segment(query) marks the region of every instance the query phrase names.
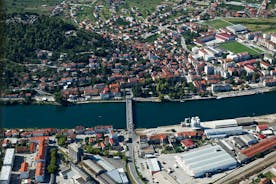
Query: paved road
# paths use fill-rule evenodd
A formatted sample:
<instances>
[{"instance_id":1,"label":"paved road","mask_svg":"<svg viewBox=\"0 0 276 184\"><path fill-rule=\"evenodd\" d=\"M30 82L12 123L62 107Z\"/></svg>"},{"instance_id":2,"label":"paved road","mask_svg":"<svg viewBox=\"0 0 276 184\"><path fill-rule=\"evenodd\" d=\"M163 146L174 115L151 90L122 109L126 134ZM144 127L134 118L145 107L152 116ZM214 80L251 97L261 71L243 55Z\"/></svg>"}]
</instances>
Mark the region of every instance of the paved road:
<instances>
[{"instance_id":1,"label":"paved road","mask_svg":"<svg viewBox=\"0 0 276 184\"><path fill-rule=\"evenodd\" d=\"M136 141L136 135L134 131L133 113L132 110L132 98L127 97L126 100L126 118L128 137L132 140L129 144L128 142L129 156L129 161L127 167L129 168L130 174L134 180L136 184L143 184L143 183L138 175L138 174L135 167L135 146L133 146Z\"/></svg>"}]
</instances>

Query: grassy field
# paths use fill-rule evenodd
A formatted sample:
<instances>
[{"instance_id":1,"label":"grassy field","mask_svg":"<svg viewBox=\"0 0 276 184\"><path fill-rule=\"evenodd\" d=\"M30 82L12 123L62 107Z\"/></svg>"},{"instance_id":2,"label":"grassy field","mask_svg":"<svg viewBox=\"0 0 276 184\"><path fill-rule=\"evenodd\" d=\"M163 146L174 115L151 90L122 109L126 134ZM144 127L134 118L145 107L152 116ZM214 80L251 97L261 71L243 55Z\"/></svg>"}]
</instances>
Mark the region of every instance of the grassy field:
<instances>
[{"instance_id":1,"label":"grassy field","mask_svg":"<svg viewBox=\"0 0 276 184\"><path fill-rule=\"evenodd\" d=\"M226 20L234 24L241 24L245 26L251 31L255 32L256 31L268 32L272 32L276 33L276 17L274 18L270 18L266 19L262 18L227 18Z\"/></svg>"},{"instance_id":2,"label":"grassy field","mask_svg":"<svg viewBox=\"0 0 276 184\"><path fill-rule=\"evenodd\" d=\"M226 27L232 24L228 23L230 22L225 21L222 19L216 19L214 20L210 20L203 23L205 25L207 25L215 29L218 29Z\"/></svg>"},{"instance_id":3,"label":"grassy field","mask_svg":"<svg viewBox=\"0 0 276 184\"><path fill-rule=\"evenodd\" d=\"M52 8L57 4L63 1L61 0L4 0L3 2L7 13L16 13L29 12L43 14L50 14Z\"/></svg>"},{"instance_id":4,"label":"grassy field","mask_svg":"<svg viewBox=\"0 0 276 184\"><path fill-rule=\"evenodd\" d=\"M257 52L259 51L252 48L250 48L238 42L234 41L235 42L228 42L220 44L220 47L229 51L233 52L235 54L243 52L247 52L252 55L257 55L261 53Z\"/></svg>"}]
</instances>

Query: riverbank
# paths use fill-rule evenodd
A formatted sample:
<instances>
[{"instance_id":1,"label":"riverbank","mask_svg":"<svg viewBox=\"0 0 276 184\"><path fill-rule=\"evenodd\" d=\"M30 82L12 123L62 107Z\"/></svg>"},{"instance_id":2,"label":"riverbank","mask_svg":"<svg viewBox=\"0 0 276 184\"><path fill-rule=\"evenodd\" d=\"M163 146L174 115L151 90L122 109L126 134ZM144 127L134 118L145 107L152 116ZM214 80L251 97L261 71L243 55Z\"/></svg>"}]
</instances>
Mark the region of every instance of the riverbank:
<instances>
[{"instance_id":1,"label":"riverbank","mask_svg":"<svg viewBox=\"0 0 276 184\"><path fill-rule=\"evenodd\" d=\"M139 135L148 134L170 134L183 131L187 129L187 127L183 127L181 126L181 122L177 123L179 124L171 125L160 126L153 128L138 128L134 131ZM272 125L276 125L276 113L273 114L270 114L257 116L243 117L235 117L237 118L233 118L237 120L237 121L241 119L251 119L251 120L260 124L266 123ZM203 121L202 123L204 123Z\"/></svg>"},{"instance_id":2,"label":"riverbank","mask_svg":"<svg viewBox=\"0 0 276 184\"><path fill-rule=\"evenodd\" d=\"M238 97L247 96L265 93L276 92L276 91L275 87L263 87L265 88L260 88L247 90L239 91L233 91L227 92L215 93L214 96L203 97L198 95L191 97L193 98L173 99L166 99L162 101L157 97L141 98L143 97L134 97L133 100L139 102L152 102L156 103L165 102L183 102L190 101L205 100L209 100L227 98L231 98ZM6 105L23 104L36 104L45 105L43 104L50 105L62 105L54 101L35 101L35 100L27 102L24 98L13 99L7 98L0 98L0 104ZM77 101L70 101L69 104L71 105L99 103L124 103L126 99L116 99L102 100L97 100Z\"/></svg>"}]
</instances>

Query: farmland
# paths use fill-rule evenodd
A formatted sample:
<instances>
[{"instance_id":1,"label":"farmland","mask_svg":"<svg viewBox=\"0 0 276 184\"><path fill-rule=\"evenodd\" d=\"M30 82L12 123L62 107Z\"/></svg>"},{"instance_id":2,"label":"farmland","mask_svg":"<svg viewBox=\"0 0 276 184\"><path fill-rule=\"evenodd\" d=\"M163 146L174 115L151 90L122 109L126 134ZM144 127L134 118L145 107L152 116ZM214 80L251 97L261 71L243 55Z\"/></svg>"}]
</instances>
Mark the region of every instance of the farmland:
<instances>
[{"instance_id":1,"label":"farmland","mask_svg":"<svg viewBox=\"0 0 276 184\"><path fill-rule=\"evenodd\" d=\"M262 18L227 18L226 20L234 24L241 24L245 26L251 31L255 32L256 31L268 32L272 32L276 33L276 18L270 18L266 19Z\"/></svg>"}]
</instances>

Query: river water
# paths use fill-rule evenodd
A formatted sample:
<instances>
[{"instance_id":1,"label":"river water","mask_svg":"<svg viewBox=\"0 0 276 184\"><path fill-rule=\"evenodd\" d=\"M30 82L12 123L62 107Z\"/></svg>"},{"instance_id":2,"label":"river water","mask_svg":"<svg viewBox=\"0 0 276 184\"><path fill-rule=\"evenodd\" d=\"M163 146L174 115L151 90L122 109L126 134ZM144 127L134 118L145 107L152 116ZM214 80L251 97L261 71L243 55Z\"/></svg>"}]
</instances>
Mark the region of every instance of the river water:
<instances>
[{"instance_id":1,"label":"river water","mask_svg":"<svg viewBox=\"0 0 276 184\"><path fill-rule=\"evenodd\" d=\"M276 92L268 93L248 96L220 99L192 101L187 101L183 103L177 102L156 103L150 102L135 102L133 107L134 111L134 120L136 123L136 127L155 127L163 125L169 125L178 123L184 120L185 117L196 116L196 115L200 117L202 121L220 119L232 118L246 116L260 115L272 113L276 113ZM116 128L125 128L125 103L95 103L91 104L83 104L66 107L50 105L20 105L0 106L2 113L2 125L6 128L38 128L45 127L68 128L72 128L77 125L84 125L88 127L98 125L111 124Z\"/></svg>"}]
</instances>

